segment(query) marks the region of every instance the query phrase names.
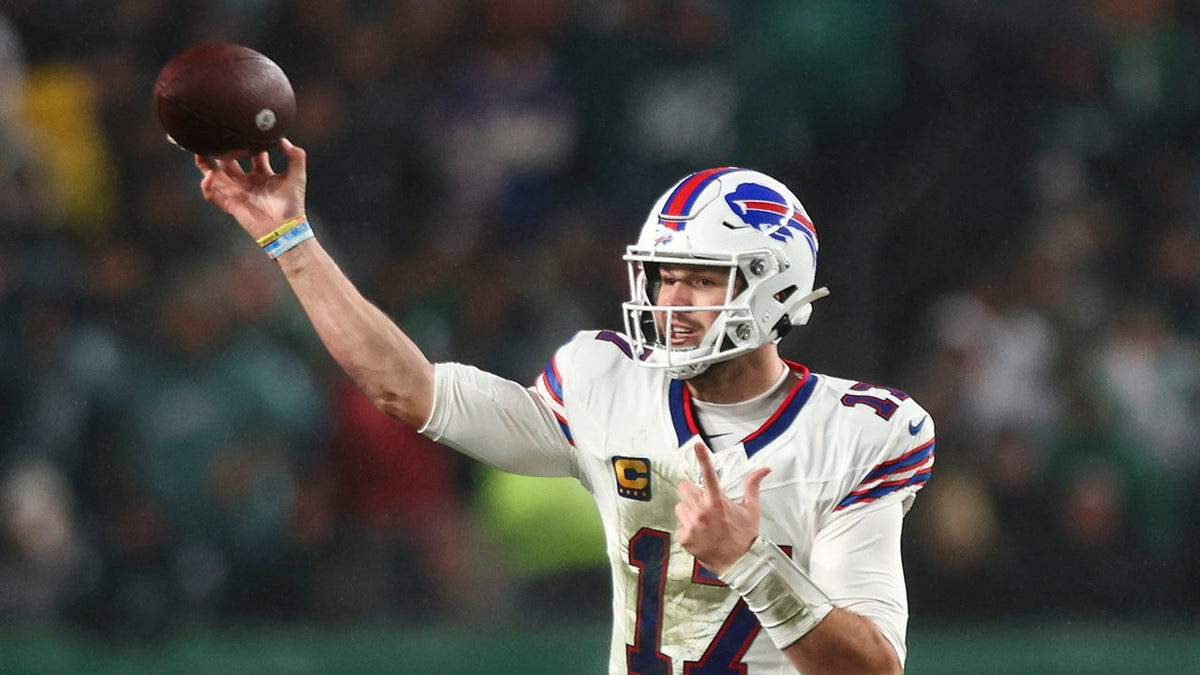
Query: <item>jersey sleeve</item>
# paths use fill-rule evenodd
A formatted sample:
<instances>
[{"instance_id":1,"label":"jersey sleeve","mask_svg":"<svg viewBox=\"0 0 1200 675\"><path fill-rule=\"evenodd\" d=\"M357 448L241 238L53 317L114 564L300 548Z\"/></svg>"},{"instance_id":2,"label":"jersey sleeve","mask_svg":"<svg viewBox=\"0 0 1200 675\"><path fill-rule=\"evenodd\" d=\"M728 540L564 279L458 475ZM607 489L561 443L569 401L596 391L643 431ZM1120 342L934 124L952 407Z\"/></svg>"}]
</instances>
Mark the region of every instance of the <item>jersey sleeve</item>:
<instances>
[{"instance_id":1,"label":"jersey sleeve","mask_svg":"<svg viewBox=\"0 0 1200 675\"><path fill-rule=\"evenodd\" d=\"M809 572L813 581L830 599L833 605L869 619L896 651L901 664L905 662L908 606L901 552L901 535L904 507L901 501L891 500L871 509L861 509L823 528L815 539L809 562Z\"/></svg>"},{"instance_id":2,"label":"jersey sleeve","mask_svg":"<svg viewBox=\"0 0 1200 675\"><path fill-rule=\"evenodd\" d=\"M572 445L567 440L555 414L540 395L520 384L466 365L454 363L443 363L435 365L435 391L433 409L429 419L420 432L473 458L507 472L541 477L576 476L577 469Z\"/></svg>"},{"instance_id":3,"label":"jersey sleeve","mask_svg":"<svg viewBox=\"0 0 1200 675\"><path fill-rule=\"evenodd\" d=\"M928 413L910 398L904 398L893 417L890 433L882 444L876 447L869 446L861 449L863 460L862 465L869 468L864 474L850 477L850 487L841 494L834 508L835 514L855 510L883 500L897 499L903 502L905 513L914 501L916 494L930 479L935 457L936 439L934 424Z\"/></svg>"},{"instance_id":4,"label":"jersey sleeve","mask_svg":"<svg viewBox=\"0 0 1200 675\"><path fill-rule=\"evenodd\" d=\"M903 519L916 495L931 477L936 442L934 424L926 411L903 392L888 389L889 399L871 396L871 400L883 403L853 407L853 412L842 419L841 437L856 439L847 471L830 496L831 509L820 525L809 561L814 582L825 591L834 605L870 619L905 662L908 607L900 544ZM860 390L848 389L854 397ZM893 401L895 408L882 404ZM864 400L851 398L851 404Z\"/></svg>"}]
</instances>

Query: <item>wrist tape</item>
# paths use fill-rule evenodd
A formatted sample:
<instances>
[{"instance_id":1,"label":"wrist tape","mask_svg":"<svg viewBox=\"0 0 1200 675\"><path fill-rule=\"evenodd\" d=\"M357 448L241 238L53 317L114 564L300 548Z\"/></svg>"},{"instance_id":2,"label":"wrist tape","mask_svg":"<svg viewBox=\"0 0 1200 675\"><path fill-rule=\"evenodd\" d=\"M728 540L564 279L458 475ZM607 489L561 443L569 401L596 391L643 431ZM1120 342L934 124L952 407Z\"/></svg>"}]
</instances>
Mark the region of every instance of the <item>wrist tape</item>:
<instances>
[{"instance_id":1,"label":"wrist tape","mask_svg":"<svg viewBox=\"0 0 1200 675\"><path fill-rule=\"evenodd\" d=\"M824 619L833 608L829 599L809 578L807 574L778 547L757 537L751 547L720 579L742 596L776 646L782 650L805 635Z\"/></svg>"}]
</instances>

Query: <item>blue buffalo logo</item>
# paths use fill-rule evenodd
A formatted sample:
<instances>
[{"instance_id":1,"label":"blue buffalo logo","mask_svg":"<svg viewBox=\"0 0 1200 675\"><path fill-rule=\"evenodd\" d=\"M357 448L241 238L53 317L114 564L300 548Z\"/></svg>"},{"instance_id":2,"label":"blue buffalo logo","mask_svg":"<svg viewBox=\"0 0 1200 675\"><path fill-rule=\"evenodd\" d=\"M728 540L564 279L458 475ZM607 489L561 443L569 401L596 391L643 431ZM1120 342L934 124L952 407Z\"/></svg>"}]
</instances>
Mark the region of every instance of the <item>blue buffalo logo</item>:
<instances>
[{"instance_id":1,"label":"blue buffalo logo","mask_svg":"<svg viewBox=\"0 0 1200 675\"><path fill-rule=\"evenodd\" d=\"M790 242L798 232L805 237L815 257L817 248L815 227L804 212L789 202L785 196L765 186L754 183L743 183L735 190L724 197L733 212L741 218L744 224L773 239L783 242ZM738 230L738 226L726 223L727 227Z\"/></svg>"}]
</instances>

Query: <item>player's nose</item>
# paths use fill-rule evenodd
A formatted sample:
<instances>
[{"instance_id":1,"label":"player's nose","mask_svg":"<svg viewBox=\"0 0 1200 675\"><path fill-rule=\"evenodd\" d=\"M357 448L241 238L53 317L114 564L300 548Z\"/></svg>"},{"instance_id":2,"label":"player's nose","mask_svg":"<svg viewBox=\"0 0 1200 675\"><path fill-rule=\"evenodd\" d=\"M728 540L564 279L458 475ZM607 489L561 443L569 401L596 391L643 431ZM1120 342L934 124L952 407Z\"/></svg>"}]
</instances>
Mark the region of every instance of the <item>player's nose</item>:
<instances>
[{"instance_id":1,"label":"player's nose","mask_svg":"<svg viewBox=\"0 0 1200 675\"><path fill-rule=\"evenodd\" d=\"M660 292L659 297L658 304L664 306L685 306L693 304L691 295L685 284L672 284L674 285L664 286Z\"/></svg>"}]
</instances>

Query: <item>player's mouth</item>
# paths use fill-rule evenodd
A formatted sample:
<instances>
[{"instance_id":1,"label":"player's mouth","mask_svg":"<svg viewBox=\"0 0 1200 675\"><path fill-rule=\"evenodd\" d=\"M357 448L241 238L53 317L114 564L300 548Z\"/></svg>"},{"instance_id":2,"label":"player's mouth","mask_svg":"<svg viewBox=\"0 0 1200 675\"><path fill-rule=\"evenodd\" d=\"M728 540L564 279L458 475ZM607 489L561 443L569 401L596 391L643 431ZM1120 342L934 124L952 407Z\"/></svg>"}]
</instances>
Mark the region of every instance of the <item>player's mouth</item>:
<instances>
[{"instance_id":1,"label":"player's mouth","mask_svg":"<svg viewBox=\"0 0 1200 675\"><path fill-rule=\"evenodd\" d=\"M670 345L675 348L684 348L697 346L700 340L703 336L703 333L694 327L689 325L677 322L672 322L669 338Z\"/></svg>"}]
</instances>

